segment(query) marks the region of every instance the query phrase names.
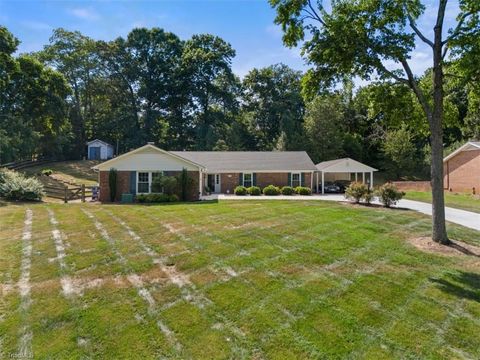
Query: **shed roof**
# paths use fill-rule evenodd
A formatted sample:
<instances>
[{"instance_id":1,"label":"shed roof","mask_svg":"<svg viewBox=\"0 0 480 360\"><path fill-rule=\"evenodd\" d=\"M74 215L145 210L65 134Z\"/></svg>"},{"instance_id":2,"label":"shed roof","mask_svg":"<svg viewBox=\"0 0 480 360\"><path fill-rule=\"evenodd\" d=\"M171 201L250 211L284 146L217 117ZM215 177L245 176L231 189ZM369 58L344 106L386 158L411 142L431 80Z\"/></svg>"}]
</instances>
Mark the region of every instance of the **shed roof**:
<instances>
[{"instance_id":1,"label":"shed roof","mask_svg":"<svg viewBox=\"0 0 480 360\"><path fill-rule=\"evenodd\" d=\"M444 162L447 161L458 154L459 153L463 151L479 150L480 148L480 142L476 141L469 141L447 156L443 159Z\"/></svg>"},{"instance_id":2,"label":"shed roof","mask_svg":"<svg viewBox=\"0 0 480 360\"><path fill-rule=\"evenodd\" d=\"M327 161L321 162L316 165L317 170L324 172L336 172L340 173L359 172L369 172L378 171L378 170L362 163L357 161L350 158L343 158Z\"/></svg>"},{"instance_id":3,"label":"shed roof","mask_svg":"<svg viewBox=\"0 0 480 360\"><path fill-rule=\"evenodd\" d=\"M210 172L225 172L258 171L315 171L316 168L309 156L305 151L280 151L264 152L242 151L171 151L171 153L202 165Z\"/></svg>"},{"instance_id":4,"label":"shed roof","mask_svg":"<svg viewBox=\"0 0 480 360\"><path fill-rule=\"evenodd\" d=\"M92 140L86 143L88 145L90 145L96 142L98 142L102 143L107 146L112 147L114 146L102 140L98 139L93 139L95 140Z\"/></svg>"}]
</instances>

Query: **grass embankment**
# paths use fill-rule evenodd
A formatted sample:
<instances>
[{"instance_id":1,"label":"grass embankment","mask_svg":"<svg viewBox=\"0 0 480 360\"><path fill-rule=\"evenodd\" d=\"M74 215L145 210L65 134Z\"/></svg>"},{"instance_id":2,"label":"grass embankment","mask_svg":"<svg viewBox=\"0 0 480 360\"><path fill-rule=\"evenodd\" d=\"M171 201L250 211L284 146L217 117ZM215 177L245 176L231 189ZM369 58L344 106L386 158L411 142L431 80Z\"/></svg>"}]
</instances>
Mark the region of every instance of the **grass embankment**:
<instances>
[{"instance_id":1,"label":"grass embankment","mask_svg":"<svg viewBox=\"0 0 480 360\"><path fill-rule=\"evenodd\" d=\"M54 172L50 177L42 176L41 175L40 180L45 181L45 184L52 185L51 182L56 181L69 184L73 186L77 186L83 184L90 186L97 184L98 180L98 174L93 171L91 167L99 163L98 161L86 160L78 160L76 161L69 161L55 162L53 163L30 167L22 170L28 175L40 174L43 169L50 169Z\"/></svg>"},{"instance_id":2,"label":"grass embankment","mask_svg":"<svg viewBox=\"0 0 480 360\"><path fill-rule=\"evenodd\" d=\"M480 213L480 195L475 196L470 194L445 192L445 206ZM430 203L432 202L432 197L431 192L407 191L405 198L407 199Z\"/></svg>"},{"instance_id":3,"label":"grass embankment","mask_svg":"<svg viewBox=\"0 0 480 360\"><path fill-rule=\"evenodd\" d=\"M480 358L480 278L478 258L463 255L448 257L421 252L407 242L408 238L429 235L431 219L415 212L351 206L326 202L249 201L155 206L78 204L70 205L44 204L0 207L0 282L3 288L0 303L0 355L17 357L19 350L31 350L35 358L233 358L237 359L266 358ZM479 245L478 232L450 224L449 233L452 238ZM31 239L27 235L30 225L24 223L28 208L32 210ZM27 293L20 294L16 285L20 278ZM31 252L25 250L31 242Z\"/></svg>"}]
</instances>

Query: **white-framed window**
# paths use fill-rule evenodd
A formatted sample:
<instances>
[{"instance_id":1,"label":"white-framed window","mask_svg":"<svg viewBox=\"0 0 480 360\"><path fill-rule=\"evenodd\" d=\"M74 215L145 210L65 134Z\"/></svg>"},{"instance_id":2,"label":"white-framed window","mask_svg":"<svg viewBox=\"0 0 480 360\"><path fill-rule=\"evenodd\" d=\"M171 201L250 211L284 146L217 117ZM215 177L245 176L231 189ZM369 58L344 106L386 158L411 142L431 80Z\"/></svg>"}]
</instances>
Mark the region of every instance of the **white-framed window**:
<instances>
[{"instance_id":1,"label":"white-framed window","mask_svg":"<svg viewBox=\"0 0 480 360\"><path fill-rule=\"evenodd\" d=\"M150 172L137 172L137 193L141 194L142 193L149 193L150 191Z\"/></svg>"},{"instance_id":2,"label":"white-framed window","mask_svg":"<svg viewBox=\"0 0 480 360\"><path fill-rule=\"evenodd\" d=\"M155 178L159 177L164 175L164 171L156 171L152 172L144 171L139 171L141 172L137 172L137 192L138 194L147 193L151 193L152 191L152 184ZM162 191L163 193L163 188Z\"/></svg>"},{"instance_id":3,"label":"white-framed window","mask_svg":"<svg viewBox=\"0 0 480 360\"><path fill-rule=\"evenodd\" d=\"M294 188L300 186L301 186L301 173L291 173L291 186Z\"/></svg>"},{"instance_id":4,"label":"white-framed window","mask_svg":"<svg viewBox=\"0 0 480 360\"><path fill-rule=\"evenodd\" d=\"M243 186L245 187L249 187L253 186L253 174L251 173L243 173Z\"/></svg>"}]
</instances>

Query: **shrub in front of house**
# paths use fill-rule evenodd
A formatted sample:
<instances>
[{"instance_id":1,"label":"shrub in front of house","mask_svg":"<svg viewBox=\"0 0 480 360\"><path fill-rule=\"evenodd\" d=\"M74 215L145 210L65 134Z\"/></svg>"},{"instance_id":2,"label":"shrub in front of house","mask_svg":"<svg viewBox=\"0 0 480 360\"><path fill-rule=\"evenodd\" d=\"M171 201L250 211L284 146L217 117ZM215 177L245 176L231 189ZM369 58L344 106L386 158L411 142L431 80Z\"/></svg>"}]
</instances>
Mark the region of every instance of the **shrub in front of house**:
<instances>
[{"instance_id":1,"label":"shrub in front of house","mask_svg":"<svg viewBox=\"0 0 480 360\"><path fill-rule=\"evenodd\" d=\"M0 196L8 200L31 201L40 201L45 194L43 186L36 178L29 178L22 174L15 171L3 169L4 170L0 170Z\"/></svg>"},{"instance_id":2,"label":"shrub in front of house","mask_svg":"<svg viewBox=\"0 0 480 360\"><path fill-rule=\"evenodd\" d=\"M247 194L247 188L243 186L240 185L238 186L234 189L234 194L236 195L243 196Z\"/></svg>"},{"instance_id":3,"label":"shrub in front of house","mask_svg":"<svg viewBox=\"0 0 480 360\"><path fill-rule=\"evenodd\" d=\"M295 192L294 188L290 186L285 186L281 188L281 191L282 195L293 195Z\"/></svg>"},{"instance_id":4,"label":"shrub in front of house","mask_svg":"<svg viewBox=\"0 0 480 360\"><path fill-rule=\"evenodd\" d=\"M391 207L391 206L396 204L398 201L402 199L405 194L405 192L399 191L396 186L391 183L387 183L378 188L378 189L376 193L381 203L386 207Z\"/></svg>"},{"instance_id":5,"label":"shrub in front of house","mask_svg":"<svg viewBox=\"0 0 480 360\"><path fill-rule=\"evenodd\" d=\"M136 196L136 201L139 203L161 203L172 202L176 202L180 199L177 195L173 194L167 195L169 194L161 193L153 193L149 194L140 194Z\"/></svg>"},{"instance_id":6,"label":"shrub in front of house","mask_svg":"<svg viewBox=\"0 0 480 360\"><path fill-rule=\"evenodd\" d=\"M345 196L347 199L354 200L355 203L360 203L361 199L365 197L365 196L369 190L367 186L367 185L357 182L352 182L345 190Z\"/></svg>"},{"instance_id":7,"label":"shrub in front of house","mask_svg":"<svg viewBox=\"0 0 480 360\"><path fill-rule=\"evenodd\" d=\"M372 189L368 188L367 189L367 190L363 196L362 199L367 205L370 205L373 200L375 196L375 192Z\"/></svg>"},{"instance_id":8,"label":"shrub in front of house","mask_svg":"<svg viewBox=\"0 0 480 360\"><path fill-rule=\"evenodd\" d=\"M295 192L300 195L311 195L312 192L310 188L309 187L299 186L295 188Z\"/></svg>"},{"instance_id":9,"label":"shrub in front of house","mask_svg":"<svg viewBox=\"0 0 480 360\"><path fill-rule=\"evenodd\" d=\"M261 191L260 187L256 186L252 186L247 189L248 193L249 194L255 196L261 195Z\"/></svg>"},{"instance_id":10,"label":"shrub in front of house","mask_svg":"<svg viewBox=\"0 0 480 360\"><path fill-rule=\"evenodd\" d=\"M263 194L266 195L278 195L282 192L280 192L280 188L273 185L267 185L263 190Z\"/></svg>"}]
</instances>

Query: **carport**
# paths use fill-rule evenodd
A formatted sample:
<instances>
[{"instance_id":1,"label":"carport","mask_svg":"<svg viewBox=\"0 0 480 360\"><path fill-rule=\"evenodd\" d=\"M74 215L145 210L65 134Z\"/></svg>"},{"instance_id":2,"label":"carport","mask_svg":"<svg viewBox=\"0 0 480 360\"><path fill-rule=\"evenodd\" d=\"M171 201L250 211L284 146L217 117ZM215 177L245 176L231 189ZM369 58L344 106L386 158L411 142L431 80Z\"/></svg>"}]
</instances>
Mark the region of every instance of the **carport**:
<instances>
[{"instance_id":1,"label":"carport","mask_svg":"<svg viewBox=\"0 0 480 360\"><path fill-rule=\"evenodd\" d=\"M373 184L373 172L378 171L378 170L348 157L339 159L321 162L316 165L317 170L316 175L316 192L320 192L324 194L325 181L348 180L358 182L361 175L361 182L369 184L368 185L370 189ZM318 188L321 183L321 189ZM368 179L366 178L366 174L368 175Z\"/></svg>"}]
</instances>

